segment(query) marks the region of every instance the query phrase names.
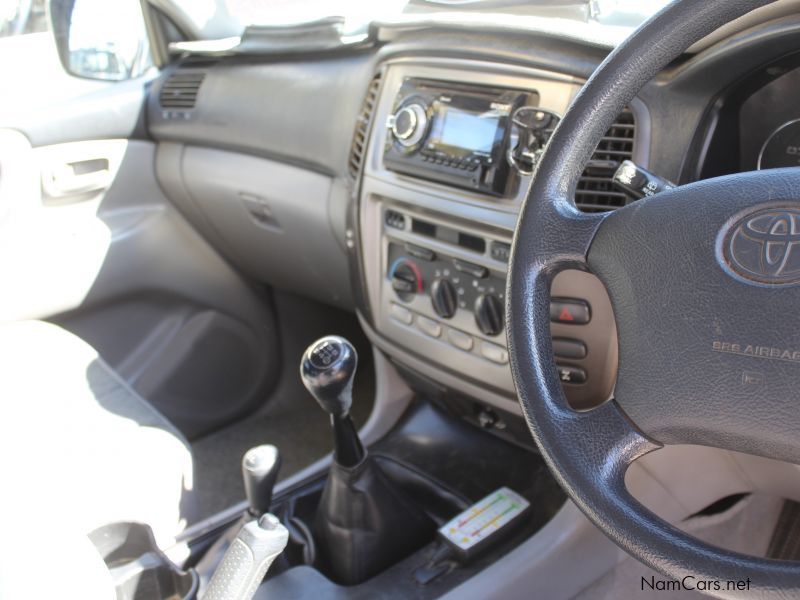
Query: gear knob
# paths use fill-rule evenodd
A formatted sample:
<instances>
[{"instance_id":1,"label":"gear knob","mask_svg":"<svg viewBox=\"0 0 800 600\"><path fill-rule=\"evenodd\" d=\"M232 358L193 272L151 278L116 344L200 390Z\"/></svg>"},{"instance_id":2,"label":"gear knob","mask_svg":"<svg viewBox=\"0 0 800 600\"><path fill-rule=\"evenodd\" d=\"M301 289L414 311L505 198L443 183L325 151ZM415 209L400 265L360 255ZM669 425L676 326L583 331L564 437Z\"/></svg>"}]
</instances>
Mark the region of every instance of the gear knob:
<instances>
[{"instance_id":1,"label":"gear knob","mask_svg":"<svg viewBox=\"0 0 800 600\"><path fill-rule=\"evenodd\" d=\"M302 359L300 370L303 383L322 408L333 417L340 418L348 415L352 402L352 387L357 365L357 353L350 341L338 336L326 336L313 343L305 352Z\"/></svg>"},{"instance_id":2,"label":"gear knob","mask_svg":"<svg viewBox=\"0 0 800 600\"><path fill-rule=\"evenodd\" d=\"M334 444L334 459L342 466L351 467L360 463L365 458L365 452L349 414L352 401L352 388L357 365L357 353L352 344L344 338L337 336L326 336L313 343L305 352L302 359L300 370L303 383L325 412L330 415Z\"/></svg>"}]
</instances>

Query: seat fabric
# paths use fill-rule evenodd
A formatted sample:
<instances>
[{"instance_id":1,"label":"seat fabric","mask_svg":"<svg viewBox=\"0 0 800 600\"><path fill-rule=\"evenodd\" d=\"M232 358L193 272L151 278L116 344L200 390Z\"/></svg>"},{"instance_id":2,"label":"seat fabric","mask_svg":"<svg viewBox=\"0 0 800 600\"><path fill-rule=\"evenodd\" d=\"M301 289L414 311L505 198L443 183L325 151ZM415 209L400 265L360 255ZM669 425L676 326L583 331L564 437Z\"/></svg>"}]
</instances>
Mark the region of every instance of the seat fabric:
<instances>
[{"instance_id":1,"label":"seat fabric","mask_svg":"<svg viewBox=\"0 0 800 600\"><path fill-rule=\"evenodd\" d=\"M0 496L0 514L5 518L15 514L34 523L40 516L68 522L70 530L87 533L102 525L117 521L136 521L150 524L161 548L168 547L193 514L192 481L192 458L187 441L169 422L130 387L84 341L55 325L34 320L0 325L0 476L3 492Z\"/></svg>"}]
</instances>

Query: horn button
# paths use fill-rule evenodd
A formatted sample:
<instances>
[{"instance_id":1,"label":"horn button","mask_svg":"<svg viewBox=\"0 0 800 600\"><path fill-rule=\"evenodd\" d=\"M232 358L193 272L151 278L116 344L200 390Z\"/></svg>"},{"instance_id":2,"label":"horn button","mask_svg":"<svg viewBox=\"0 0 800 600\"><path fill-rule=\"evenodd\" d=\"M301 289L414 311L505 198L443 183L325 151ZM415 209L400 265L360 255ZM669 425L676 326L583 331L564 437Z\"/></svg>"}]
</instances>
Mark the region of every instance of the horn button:
<instances>
[{"instance_id":1,"label":"horn button","mask_svg":"<svg viewBox=\"0 0 800 600\"><path fill-rule=\"evenodd\" d=\"M734 175L680 187L611 213L600 226L588 254L589 267L606 285L614 308L620 347L616 400L642 431L660 442L701 444L800 462L800 386L800 173L798 168Z\"/></svg>"}]
</instances>

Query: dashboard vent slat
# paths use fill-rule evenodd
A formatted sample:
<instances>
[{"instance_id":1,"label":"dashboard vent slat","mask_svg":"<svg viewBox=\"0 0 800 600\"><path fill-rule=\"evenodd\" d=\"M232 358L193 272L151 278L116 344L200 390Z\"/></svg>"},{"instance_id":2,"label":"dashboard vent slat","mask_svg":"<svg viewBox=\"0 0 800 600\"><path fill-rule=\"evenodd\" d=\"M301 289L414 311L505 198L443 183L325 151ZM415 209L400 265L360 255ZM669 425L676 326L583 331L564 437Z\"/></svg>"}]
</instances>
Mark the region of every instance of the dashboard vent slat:
<instances>
[{"instance_id":1,"label":"dashboard vent slat","mask_svg":"<svg viewBox=\"0 0 800 600\"><path fill-rule=\"evenodd\" d=\"M357 179L360 172L367 146L367 138L374 109L376 105L382 77L382 73L377 73L370 84L360 113L357 120L349 155L347 167L349 175L353 180Z\"/></svg>"},{"instance_id":2,"label":"dashboard vent slat","mask_svg":"<svg viewBox=\"0 0 800 600\"><path fill-rule=\"evenodd\" d=\"M197 72L183 73L179 72L170 76L163 85L160 92L159 99L160 107L165 108L189 109L194 108L196 102L200 87L205 77L205 72Z\"/></svg>"},{"instance_id":3,"label":"dashboard vent slat","mask_svg":"<svg viewBox=\"0 0 800 600\"><path fill-rule=\"evenodd\" d=\"M605 212L624 206L628 198L613 185L611 178L621 162L626 159L631 159L633 155L635 134L635 122L633 112L627 107L620 115L599 143L578 183L575 196L576 205L584 212Z\"/></svg>"}]
</instances>

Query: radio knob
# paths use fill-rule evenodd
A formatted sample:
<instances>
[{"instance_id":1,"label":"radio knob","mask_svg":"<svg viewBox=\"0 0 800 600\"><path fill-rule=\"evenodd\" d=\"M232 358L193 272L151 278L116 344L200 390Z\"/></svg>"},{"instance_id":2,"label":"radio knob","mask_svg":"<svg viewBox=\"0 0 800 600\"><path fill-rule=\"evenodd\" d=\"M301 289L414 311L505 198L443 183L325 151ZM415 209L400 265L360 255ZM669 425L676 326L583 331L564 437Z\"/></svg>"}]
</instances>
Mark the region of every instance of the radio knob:
<instances>
[{"instance_id":1,"label":"radio knob","mask_svg":"<svg viewBox=\"0 0 800 600\"><path fill-rule=\"evenodd\" d=\"M408 147L413 146L420 142L426 130L428 120L426 108L422 105L418 103L413 103L401 108L394 116L391 129L396 140L402 145Z\"/></svg>"},{"instance_id":2,"label":"radio knob","mask_svg":"<svg viewBox=\"0 0 800 600\"><path fill-rule=\"evenodd\" d=\"M438 278L431 284L431 299L434 310L442 318L448 319L454 316L457 308L457 293L453 284L448 279Z\"/></svg>"},{"instance_id":3,"label":"radio knob","mask_svg":"<svg viewBox=\"0 0 800 600\"><path fill-rule=\"evenodd\" d=\"M482 294L477 299L474 306L476 323L483 334L490 336L495 336L503 331L504 321L504 307L502 301L496 296L492 294Z\"/></svg>"}]
</instances>

